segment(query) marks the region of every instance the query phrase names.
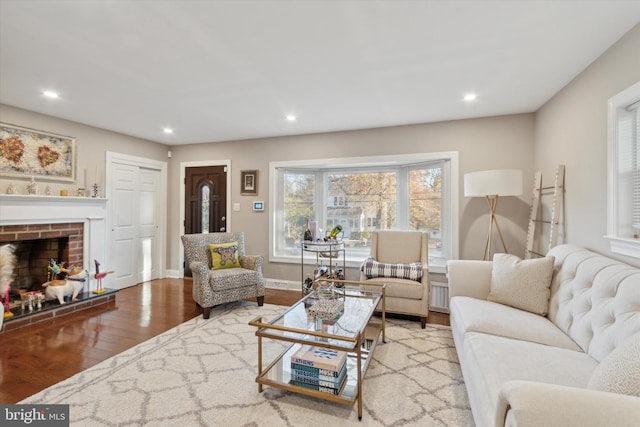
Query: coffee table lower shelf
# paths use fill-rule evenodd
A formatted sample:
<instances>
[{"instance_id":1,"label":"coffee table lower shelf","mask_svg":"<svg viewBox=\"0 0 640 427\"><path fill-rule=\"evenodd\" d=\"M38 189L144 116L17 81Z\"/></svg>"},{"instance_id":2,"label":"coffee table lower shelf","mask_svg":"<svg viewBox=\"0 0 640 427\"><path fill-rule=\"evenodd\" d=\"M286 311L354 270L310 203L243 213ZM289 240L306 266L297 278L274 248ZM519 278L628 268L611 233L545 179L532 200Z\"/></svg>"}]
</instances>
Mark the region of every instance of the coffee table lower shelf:
<instances>
[{"instance_id":1,"label":"coffee table lower shelf","mask_svg":"<svg viewBox=\"0 0 640 427\"><path fill-rule=\"evenodd\" d=\"M344 385L339 394L333 394L291 384L291 356L303 344L295 341L288 348L279 355L263 370L258 375L255 380L258 384L258 389L261 393L264 385L282 389L292 392L326 400L341 404L352 405L358 400L358 419L362 419L362 381L382 331L382 323L372 322L366 326L360 345L360 351L358 356L357 347L348 353L347 360L347 377ZM257 326L264 326L257 317L250 324ZM259 338L259 347L261 347L262 335L259 330L256 334ZM360 372L358 372L358 357L360 361ZM273 337L266 335L263 337L272 339ZM326 347L336 348L333 344ZM323 345L317 342L313 345Z\"/></svg>"}]
</instances>

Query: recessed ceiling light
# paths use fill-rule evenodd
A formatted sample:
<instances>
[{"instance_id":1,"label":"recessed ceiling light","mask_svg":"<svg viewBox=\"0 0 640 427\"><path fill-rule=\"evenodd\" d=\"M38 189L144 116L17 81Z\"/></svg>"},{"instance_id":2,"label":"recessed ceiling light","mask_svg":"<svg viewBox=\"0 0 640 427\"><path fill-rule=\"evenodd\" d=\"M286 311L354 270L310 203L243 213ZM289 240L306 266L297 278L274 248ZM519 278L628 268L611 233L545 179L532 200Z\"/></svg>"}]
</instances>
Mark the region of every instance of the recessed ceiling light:
<instances>
[{"instance_id":1,"label":"recessed ceiling light","mask_svg":"<svg viewBox=\"0 0 640 427\"><path fill-rule=\"evenodd\" d=\"M463 99L466 101L472 101L476 100L477 96L476 94L472 93L465 95Z\"/></svg>"},{"instance_id":2,"label":"recessed ceiling light","mask_svg":"<svg viewBox=\"0 0 640 427\"><path fill-rule=\"evenodd\" d=\"M58 93L53 91L47 91L49 90L45 91L44 90L43 94L45 97L54 99L59 98L59 94Z\"/></svg>"},{"instance_id":3,"label":"recessed ceiling light","mask_svg":"<svg viewBox=\"0 0 640 427\"><path fill-rule=\"evenodd\" d=\"M174 130L170 128L164 128L163 131L166 134L173 134Z\"/></svg>"},{"instance_id":4,"label":"recessed ceiling light","mask_svg":"<svg viewBox=\"0 0 640 427\"><path fill-rule=\"evenodd\" d=\"M298 118L294 115L288 115L285 117L287 121L292 122L296 121L297 119Z\"/></svg>"}]
</instances>

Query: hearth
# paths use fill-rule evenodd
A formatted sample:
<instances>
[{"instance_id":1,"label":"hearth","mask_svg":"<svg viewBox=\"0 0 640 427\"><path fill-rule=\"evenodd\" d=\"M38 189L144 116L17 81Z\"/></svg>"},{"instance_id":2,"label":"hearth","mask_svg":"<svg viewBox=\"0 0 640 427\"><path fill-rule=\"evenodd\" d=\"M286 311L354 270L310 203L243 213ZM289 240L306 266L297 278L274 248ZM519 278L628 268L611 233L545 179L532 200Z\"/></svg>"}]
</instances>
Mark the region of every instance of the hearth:
<instances>
[{"instance_id":1,"label":"hearth","mask_svg":"<svg viewBox=\"0 0 640 427\"><path fill-rule=\"evenodd\" d=\"M95 294L92 292L86 292L79 294L76 301L61 305L58 301L49 301L45 302L42 308L31 311L24 311L19 308L15 310L11 309L14 316L5 319L0 330L0 334L8 331L17 329L34 324L39 322L46 321L86 309L99 307L104 309L108 308L112 308L116 306L116 295L117 291L112 289L107 289L105 293L99 294Z\"/></svg>"}]
</instances>

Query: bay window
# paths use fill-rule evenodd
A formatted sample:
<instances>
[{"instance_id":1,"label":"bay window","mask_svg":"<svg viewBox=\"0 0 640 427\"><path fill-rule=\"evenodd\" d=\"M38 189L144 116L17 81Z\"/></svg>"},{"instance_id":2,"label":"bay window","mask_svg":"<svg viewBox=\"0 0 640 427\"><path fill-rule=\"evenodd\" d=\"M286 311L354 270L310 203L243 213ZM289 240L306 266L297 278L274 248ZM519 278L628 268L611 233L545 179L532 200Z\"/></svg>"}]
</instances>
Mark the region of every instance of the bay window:
<instances>
[{"instance_id":1,"label":"bay window","mask_svg":"<svg viewBox=\"0 0 640 427\"><path fill-rule=\"evenodd\" d=\"M343 228L339 236L345 244L348 265L357 266L369 255L371 232L377 230L423 230L429 234L429 262L434 271L443 269L446 260L457 257L457 152L392 156L280 162L270 163L270 202L273 207L270 222L270 262L300 262L300 245L308 225L315 239L323 239L337 224Z\"/></svg>"}]
</instances>

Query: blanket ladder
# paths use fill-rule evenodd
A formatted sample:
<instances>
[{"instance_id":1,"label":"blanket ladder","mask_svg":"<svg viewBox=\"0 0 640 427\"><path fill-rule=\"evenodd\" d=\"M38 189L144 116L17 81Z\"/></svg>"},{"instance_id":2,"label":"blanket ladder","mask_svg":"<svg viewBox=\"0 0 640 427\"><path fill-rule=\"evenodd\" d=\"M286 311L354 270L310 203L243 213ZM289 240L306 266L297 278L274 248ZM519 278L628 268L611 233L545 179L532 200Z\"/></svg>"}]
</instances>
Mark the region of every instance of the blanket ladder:
<instances>
[{"instance_id":1,"label":"blanket ladder","mask_svg":"<svg viewBox=\"0 0 640 427\"><path fill-rule=\"evenodd\" d=\"M535 256L544 258L544 254L537 251L538 250L536 238L542 234L544 225L548 225L549 229L548 250L557 245L558 236L558 230L561 212L563 208L565 185L565 165L557 165L555 172L554 186L542 187L542 172L538 171L534 177L534 185L532 195L532 202L529 222L528 227L525 258L529 259ZM539 217L539 213L542 209L542 197L548 194L550 189L553 189L551 206L551 216L550 220L545 220Z\"/></svg>"}]
</instances>

